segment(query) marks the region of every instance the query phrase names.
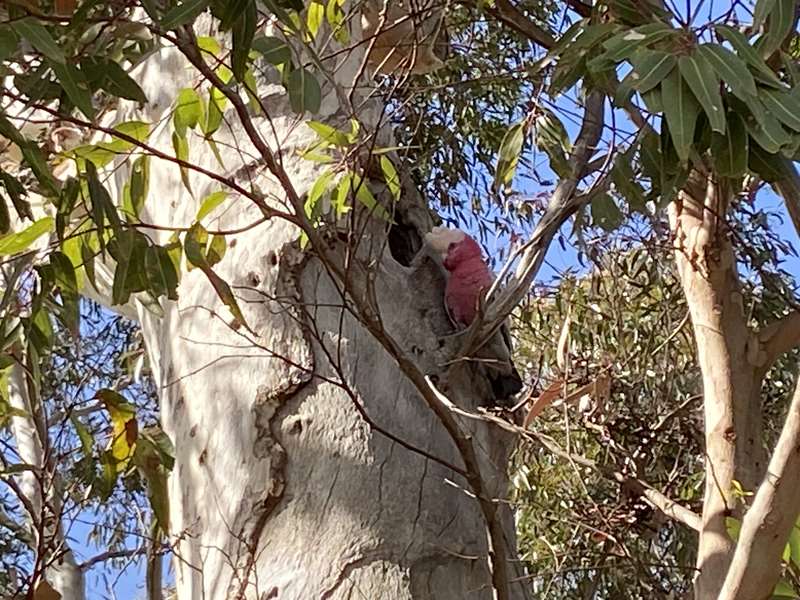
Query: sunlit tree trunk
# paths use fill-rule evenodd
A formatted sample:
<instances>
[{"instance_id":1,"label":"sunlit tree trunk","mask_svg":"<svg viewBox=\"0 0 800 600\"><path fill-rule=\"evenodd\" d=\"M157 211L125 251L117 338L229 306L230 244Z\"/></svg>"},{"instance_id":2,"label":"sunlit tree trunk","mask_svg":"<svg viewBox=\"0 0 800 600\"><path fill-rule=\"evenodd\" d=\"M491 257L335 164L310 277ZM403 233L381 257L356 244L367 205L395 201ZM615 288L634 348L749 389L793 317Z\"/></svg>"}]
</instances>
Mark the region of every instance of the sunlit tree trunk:
<instances>
[{"instance_id":1,"label":"sunlit tree trunk","mask_svg":"<svg viewBox=\"0 0 800 600\"><path fill-rule=\"evenodd\" d=\"M464 468L451 438L384 349L345 306L351 302L342 280L330 276L313 251L300 252L295 243L300 231L276 217L253 227L263 214L245 199L232 194L207 223L209 230L240 231L227 235L227 253L214 270L233 287L251 333L232 317L201 270L184 271L177 302L162 302L164 315L157 317L140 305L138 311L159 393L162 425L176 447L176 463L170 479L170 534L175 546L177 598L434 598L438 600L493 597L487 562L486 524L465 480L447 465ZM437 264L415 255L431 222L425 203L413 189L406 189L397 207L396 225L387 237L383 222L372 219L359 224L359 257L368 258L384 331L460 406L473 407L490 400L490 389L482 377L465 368L446 378L447 344L439 340L451 330L442 306L443 280ZM203 198L221 187L202 175L190 174L193 195L187 191L175 164L152 159L149 197L141 219L159 228L143 230L154 240L165 244L173 227L189 227ZM271 119L256 121L300 194L309 189L323 167L297 156L315 137L292 113L282 86L266 83L258 89ZM215 136L225 165L223 170L202 138L189 139L192 163L235 178L242 186L257 185L271 205L285 211L285 191L262 168L232 112L230 124ZM513 557L515 534L507 497L506 463L511 442L508 435L479 421L463 422L479 457L486 493L496 499L514 577L523 575ZM151 100L146 109L123 114L157 123L166 116L178 89L196 83L180 54L172 47L152 58L136 75ZM345 127L351 115L340 108L341 92L325 81L322 111L313 118ZM357 95L358 119L374 125L380 105ZM148 143L171 154L170 126L161 124ZM338 85L353 80L353 56L335 70ZM522 582L511 585L511 598L524 598ZM118 190L127 177L124 168L117 170ZM391 140L383 130L379 142ZM342 244L333 236L331 248Z\"/></svg>"}]
</instances>

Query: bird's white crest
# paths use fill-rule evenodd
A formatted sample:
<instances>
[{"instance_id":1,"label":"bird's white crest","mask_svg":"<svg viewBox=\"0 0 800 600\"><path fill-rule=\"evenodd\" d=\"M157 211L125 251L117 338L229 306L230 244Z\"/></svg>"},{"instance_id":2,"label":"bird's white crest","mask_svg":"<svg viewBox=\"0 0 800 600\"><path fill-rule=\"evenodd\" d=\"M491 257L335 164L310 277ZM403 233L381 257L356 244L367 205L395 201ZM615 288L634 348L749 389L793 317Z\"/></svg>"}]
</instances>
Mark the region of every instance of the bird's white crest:
<instances>
[{"instance_id":1,"label":"bird's white crest","mask_svg":"<svg viewBox=\"0 0 800 600\"><path fill-rule=\"evenodd\" d=\"M453 229L445 227L434 227L431 232L427 233L425 236L426 243L435 251L441 255L446 256L450 244L460 242L466 237L466 233L459 229Z\"/></svg>"}]
</instances>

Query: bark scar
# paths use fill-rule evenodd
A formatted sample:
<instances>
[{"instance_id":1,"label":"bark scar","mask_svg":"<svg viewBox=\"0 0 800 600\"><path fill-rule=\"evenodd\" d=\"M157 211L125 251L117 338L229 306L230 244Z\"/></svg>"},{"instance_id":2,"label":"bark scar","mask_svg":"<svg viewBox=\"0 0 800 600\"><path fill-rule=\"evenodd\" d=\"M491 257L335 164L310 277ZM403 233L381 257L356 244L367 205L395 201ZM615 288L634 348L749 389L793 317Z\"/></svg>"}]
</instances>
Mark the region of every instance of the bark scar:
<instances>
[{"instance_id":1,"label":"bark scar","mask_svg":"<svg viewBox=\"0 0 800 600\"><path fill-rule=\"evenodd\" d=\"M257 435L252 454L258 459L265 460L269 466L269 475L266 482L262 479L248 482L248 490L241 502L238 512L240 516L238 526L234 528L242 545L229 589L228 598L244 599L252 570L255 566L259 543L269 517L282 499L286 484L286 452L281 442L281 423L287 415L285 410L289 402L312 380L315 369L313 349L303 302L300 275L310 255L301 251L295 241L284 245L279 252L278 274L275 289L274 301L285 314L285 318L294 323L301 333L300 350L294 352L298 358L288 357L275 368L285 370L279 378L280 384L276 387L262 386L258 388L252 408Z\"/></svg>"}]
</instances>

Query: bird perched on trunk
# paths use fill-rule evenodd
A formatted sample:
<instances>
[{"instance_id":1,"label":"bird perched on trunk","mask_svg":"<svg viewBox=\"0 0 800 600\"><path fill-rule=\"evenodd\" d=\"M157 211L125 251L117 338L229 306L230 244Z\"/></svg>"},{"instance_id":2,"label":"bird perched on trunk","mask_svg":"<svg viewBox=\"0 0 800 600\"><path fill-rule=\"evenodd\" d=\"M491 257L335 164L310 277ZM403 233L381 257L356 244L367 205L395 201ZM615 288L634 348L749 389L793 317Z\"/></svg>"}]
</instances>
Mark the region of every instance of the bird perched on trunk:
<instances>
[{"instance_id":1,"label":"bird perched on trunk","mask_svg":"<svg viewBox=\"0 0 800 600\"><path fill-rule=\"evenodd\" d=\"M479 303L493 283L494 277L487 263L483 258L481 248L474 239L461 230L436 227L426 235L426 242L440 257L448 276L445 291L445 306L452 321L458 328L466 328L473 322L477 314ZM499 400L507 400L522 389L522 382L519 374L511 361L511 340L507 325L503 324L500 329L484 346L482 354L488 355L487 369L495 397Z\"/></svg>"}]
</instances>

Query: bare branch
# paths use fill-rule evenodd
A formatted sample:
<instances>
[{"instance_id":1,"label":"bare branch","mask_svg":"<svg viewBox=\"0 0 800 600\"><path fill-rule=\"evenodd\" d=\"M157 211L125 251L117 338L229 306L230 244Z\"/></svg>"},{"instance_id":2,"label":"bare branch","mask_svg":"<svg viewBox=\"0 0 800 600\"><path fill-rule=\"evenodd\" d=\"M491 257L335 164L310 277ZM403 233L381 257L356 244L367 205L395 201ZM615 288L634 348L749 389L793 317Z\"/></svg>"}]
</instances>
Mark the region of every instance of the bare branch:
<instances>
[{"instance_id":1,"label":"bare branch","mask_svg":"<svg viewBox=\"0 0 800 600\"><path fill-rule=\"evenodd\" d=\"M796 231L800 236L800 176L793 161L788 159L784 159L781 164L781 169L785 172L785 176L774 183L774 187L783 198L785 202L787 210Z\"/></svg>"},{"instance_id":2,"label":"bare branch","mask_svg":"<svg viewBox=\"0 0 800 600\"><path fill-rule=\"evenodd\" d=\"M83 571L90 569L97 564L110 560L120 558L129 558L143 554L146 550L145 546L140 548L128 549L116 551L108 551L97 555L79 564L78 568Z\"/></svg>"},{"instance_id":3,"label":"bare branch","mask_svg":"<svg viewBox=\"0 0 800 600\"><path fill-rule=\"evenodd\" d=\"M781 355L795 348L800 345L800 311L795 311L765 326L758 334L760 345L758 358L757 371L760 376L764 375L767 371Z\"/></svg>"},{"instance_id":4,"label":"bare branch","mask_svg":"<svg viewBox=\"0 0 800 600\"><path fill-rule=\"evenodd\" d=\"M764 479L757 492L753 504L744 517L738 543L718 600L728 600L766 597L775 586L780 573L781 557L792 529L800 513L800 505L797 501L800 491L800 383L797 384L786 420Z\"/></svg>"}]
</instances>

